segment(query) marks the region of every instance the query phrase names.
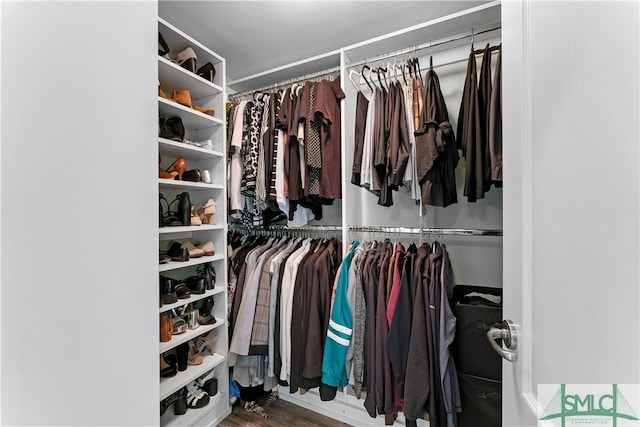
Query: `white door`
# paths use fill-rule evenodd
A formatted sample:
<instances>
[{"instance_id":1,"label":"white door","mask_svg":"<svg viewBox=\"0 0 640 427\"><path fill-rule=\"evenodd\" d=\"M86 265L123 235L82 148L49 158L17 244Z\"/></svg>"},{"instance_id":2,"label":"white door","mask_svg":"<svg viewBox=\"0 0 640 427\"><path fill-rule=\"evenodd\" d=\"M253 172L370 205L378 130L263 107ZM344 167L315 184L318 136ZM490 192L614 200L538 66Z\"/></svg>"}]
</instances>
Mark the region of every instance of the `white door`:
<instances>
[{"instance_id":1,"label":"white door","mask_svg":"<svg viewBox=\"0 0 640 427\"><path fill-rule=\"evenodd\" d=\"M637 2L506 2L502 4L503 57L504 197L504 317L515 322L518 333L517 359L514 363L503 360L503 426L534 426L549 404L537 395L538 384L640 384L639 320L639 143L639 6ZM637 396L630 405L638 415Z\"/></svg>"}]
</instances>

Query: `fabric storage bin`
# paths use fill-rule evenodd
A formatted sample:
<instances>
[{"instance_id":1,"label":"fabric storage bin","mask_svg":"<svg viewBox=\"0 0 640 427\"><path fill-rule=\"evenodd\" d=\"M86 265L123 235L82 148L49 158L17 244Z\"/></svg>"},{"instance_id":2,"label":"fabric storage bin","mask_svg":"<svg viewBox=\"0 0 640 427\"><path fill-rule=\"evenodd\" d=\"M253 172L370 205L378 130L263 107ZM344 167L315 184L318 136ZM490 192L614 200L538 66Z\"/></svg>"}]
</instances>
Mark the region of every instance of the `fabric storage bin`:
<instances>
[{"instance_id":1,"label":"fabric storage bin","mask_svg":"<svg viewBox=\"0 0 640 427\"><path fill-rule=\"evenodd\" d=\"M502 419L502 406L501 381L500 381L468 375L458 372L458 377L462 406L462 412L458 414L458 427L500 427Z\"/></svg>"}]
</instances>

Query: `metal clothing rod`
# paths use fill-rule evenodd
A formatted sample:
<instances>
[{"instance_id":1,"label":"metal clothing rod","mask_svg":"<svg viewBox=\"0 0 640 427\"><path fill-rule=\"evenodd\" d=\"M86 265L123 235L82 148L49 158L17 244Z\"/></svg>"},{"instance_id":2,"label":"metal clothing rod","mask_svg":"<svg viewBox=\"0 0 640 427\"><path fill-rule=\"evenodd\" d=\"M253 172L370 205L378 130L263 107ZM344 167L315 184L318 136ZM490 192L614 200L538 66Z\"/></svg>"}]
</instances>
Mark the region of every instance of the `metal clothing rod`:
<instances>
[{"instance_id":1,"label":"metal clothing rod","mask_svg":"<svg viewBox=\"0 0 640 427\"><path fill-rule=\"evenodd\" d=\"M482 34L494 31L501 29L501 25L495 24L488 28L478 31L472 31L454 36L450 38L424 43L416 46L412 46L398 51L390 52L352 63L347 66L348 69L369 63L380 61L397 56L410 54L420 50L431 48L450 43ZM479 53L485 52L482 48Z\"/></svg>"},{"instance_id":2,"label":"metal clothing rod","mask_svg":"<svg viewBox=\"0 0 640 427\"><path fill-rule=\"evenodd\" d=\"M250 232L319 232L338 231L342 231L342 226L326 225L308 225L300 227L291 228L281 224L272 224L269 228L255 227L256 228L247 227L243 225L229 224L228 227L229 231Z\"/></svg>"},{"instance_id":3,"label":"metal clothing rod","mask_svg":"<svg viewBox=\"0 0 640 427\"><path fill-rule=\"evenodd\" d=\"M502 236L503 234L502 230L490 229L467 229L445 228L431 228L409 227L355 226L349 226L349 231L359 233L374 233L397 234L410 234L431 233L443 235L483 236Z\"/></svg>"},{"instance_id":4,"label":"metal clothing rod","mask_svg":"<svg viewBox=\"0 0 640 427\"><path fill-rule=\"evenodd\" d=\"M260 88L243 91L228 95L228 99L236 99L245 97L259 91L267 91L274 90L278 88L291 85L298 82L305 81L320 77L326 76L340 71L340 66L327 69L302 76L286 80L266 86Z\"/></svg>"}]
</instances>

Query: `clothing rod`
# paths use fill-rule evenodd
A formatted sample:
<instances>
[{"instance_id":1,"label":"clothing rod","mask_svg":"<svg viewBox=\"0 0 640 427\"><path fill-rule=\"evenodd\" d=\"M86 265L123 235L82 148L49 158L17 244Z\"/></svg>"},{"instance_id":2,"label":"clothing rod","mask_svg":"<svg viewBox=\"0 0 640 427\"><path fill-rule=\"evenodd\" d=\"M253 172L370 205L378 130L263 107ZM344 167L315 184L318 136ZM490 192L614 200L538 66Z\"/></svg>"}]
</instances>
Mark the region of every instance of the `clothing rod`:
<instances>
[{"instance_id":1,"label":"clothing rod","mask_svg":"<svg viewBox=\"0 0 640 427\"><path fill-rule=\"evenodd\" d=\"M366 233L406 234L413 234L428 233L446 235L480 236L502 236L503 234L502 230L490 229L469 229L447 228L430 228L408 227L354 226L349 226L349 232Z\"/></svg>"},{"instance_id":2,"label":"clothing rod","mask_svg":"<svg viewBox=\"0 0 640 427\"><path fill-rule=\"evenodd\" d=\"M332 74L340 71L341 66L337 66L331 68L294 78L286 80L266 86L260 88L243 91L228 95L228 99L234 99L241 98L246 96L251 95L256 92L274 90L281 87L290 85L297 82L304 81Z\"/></svg>"},{"instance_id":3,"label":"clothing rod","mask_svg":"<svg viewBox=\"0 0 640 427\"><path fill-rule=\"evenodd\" d=\"M494 25L479 31L471 31L463 34L459 34L450 38L429 42L395 51L373 57L352 63L347 66L348 69L369 63L375 62L398 56L410 54L422 49L432 48L464 39L474 37L481 34L495 31L501 29L501 25L495 23ZM480 53L484 51L481 48Z\"/></svg>"},{"instance_id":4,"label":"clothing rod","mask_svg":"<svg viewBox=\"0 0 640 427\"><path fill-rule=\"evenodd\" d=\"M328 225L308 225L300 227L291 228L285 225L279 224L273 224L267 228L249 228L243 225L229 224L228 228L231 232L235 231L254 232L314 232L337 231L342 231L342 226Z\"/></svg>"}]
</instances>

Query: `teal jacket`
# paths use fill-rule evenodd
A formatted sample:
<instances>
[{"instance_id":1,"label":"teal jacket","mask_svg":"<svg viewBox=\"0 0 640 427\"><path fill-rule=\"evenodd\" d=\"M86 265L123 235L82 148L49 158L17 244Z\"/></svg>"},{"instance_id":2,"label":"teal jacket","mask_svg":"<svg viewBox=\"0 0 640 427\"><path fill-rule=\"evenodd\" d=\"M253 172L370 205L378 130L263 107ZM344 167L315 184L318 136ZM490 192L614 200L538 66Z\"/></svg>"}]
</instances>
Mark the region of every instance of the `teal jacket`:
<instances>
[{"instance_id":1,"label":"teal jacket","mask_svg":"<svg viewBox=\"0 0 640 427\"><path fill-rule=\"evenodd\" d=\"M345 363L347 349L351 340L353 323L351 309L349 306L347 295L348 285L348 274L350 265L353 258L355 248L360 244L357 240L353 242L351 249L344 259L342 263L338 280L334 302L332 308L328 330L324 349L322 367L322 382L327 385L336 387L339 386L346 386L348 382Z\"/></svg>"}]
</instances>

